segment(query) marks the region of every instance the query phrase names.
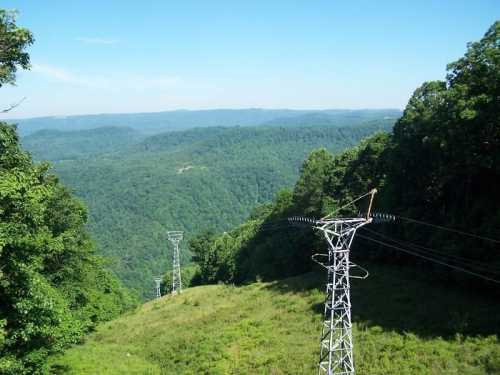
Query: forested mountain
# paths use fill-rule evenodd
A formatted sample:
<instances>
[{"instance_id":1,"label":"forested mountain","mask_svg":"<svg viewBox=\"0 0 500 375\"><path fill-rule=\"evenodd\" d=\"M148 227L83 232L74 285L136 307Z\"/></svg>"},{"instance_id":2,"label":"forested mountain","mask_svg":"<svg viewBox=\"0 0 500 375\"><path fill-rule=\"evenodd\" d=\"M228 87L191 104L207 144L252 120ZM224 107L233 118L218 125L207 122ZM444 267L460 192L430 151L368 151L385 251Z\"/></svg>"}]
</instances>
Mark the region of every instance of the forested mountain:
<instances>
[{"instance_id":1,"label":"forested mountain","mask_svg":"<svg viewBox=\"0 0 500 375\"><path fill-rule=\"evenodd\" d=\"M138 131L125 127L103 127L94 129L74 131L46 130L41 130L27 136L22 139L22 143L25 148L29 150L32 155L36 160L53 161L84 159L97 155L118 151L128 147L139 142L147 136Z\"/></svg>"},{"instance_id":2,"label":"forested mountain","mask_svg":"<svg viewBox=\"0 0 500 375\"><path fill-rule=\"evenodd\" d=\"M99 148L88 145L87 136L95 136L94 144L106 143L108 138L101 139L101 134L121 132L117 128L75 132L75 138L66 143L62 140L72 137L73 132L45 132L26 137L26 147L45 144L37 137L63 137L53 143L75 145L74 154L80 157L74 160L59 160L54 163L55 171L89 207L89 228L102 254L116 259L111 266L127 285L138 290L146 297L151 296L153 275L164 273L170 266L171 247L166 239L166 231L174 229L186 230L187 238L207 227L219 232L243 221L256 205L269 201L279 189L294 184L300 165L309 152L318 147L327 147L331 152L336 153L356 144L362 139L380 130L389 130L394 122L390 119L382 119L355 126L265 127L199 128L186 131L164 133L149 137L112 153L98 154ZM72 151L63 147L32 148L37 157L50 156L51 160L67 159ZM185 263L189 261L190 255L184 250L183 257ZM63 157L57 154L58 149Z\"/></svg>"},{"instance_id":3,"label":"forested mountain","mask_svg":"<svg viewBox=\"0 0 500 375\"><path fill-rule=\"evenodd\" d=\"M282 225L288 217L295 215L321 217L374 188L380 189L375 200L376 210L398 215L398 220L392 223L369 226L362 230L353 250L353 257L362 262L376 259L391 264L410 264L431 276L467 287L490 287L494 284L486 279L500 280L500 261L498 250L500 239L500 197L497 190L500 183L500 22L496 22L479 42L470 45L464 57L449 65L446 81L426 82L414 92L402 116L396 123L392 133L379 133L337 156L324 149L313 151L302 166L300 176L293 190L282 190L273 203L262 206L241 226L220 235L204 232L191 242L191 248L200 267L198 282L243 282L261 277L271 279L303 273L312 268L311 254L326 245L311 232ZM358 214L354 208L341 214ZM436 261L429 264L429 256Z\"/></svg>"},{"instance_id":4,"label":"forested mountain","mask_svg":"<svg viewBox=\"0 0 500 375\"><path fill-rule=\"evenodd\" d=\"M9 122L18 123L18 129L21 135L28 135L40 130L59 130L63 131L86 130L104 127L127 127L148 134L153 134L167 131L182 130L197 127L208 127L221 126L225 127L240 126L255 126L276 124L280 126L297 125L317 125L334 124L344 126L373 120L388 119L396 120L400 115L402 111L395 109L355 110L300 110L278 109L227 109L205 110L181 110L151 113L107 114L55 117L46 117L10 120Z\"/></svg>"}]
</instances>

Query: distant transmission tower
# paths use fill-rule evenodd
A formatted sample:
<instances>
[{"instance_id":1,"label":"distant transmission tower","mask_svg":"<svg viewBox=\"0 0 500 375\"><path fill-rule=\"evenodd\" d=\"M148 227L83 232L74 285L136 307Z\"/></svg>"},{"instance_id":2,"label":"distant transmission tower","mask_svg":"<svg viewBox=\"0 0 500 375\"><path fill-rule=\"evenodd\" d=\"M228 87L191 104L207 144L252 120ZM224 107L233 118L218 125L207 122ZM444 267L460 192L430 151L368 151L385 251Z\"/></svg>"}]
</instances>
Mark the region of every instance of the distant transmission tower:
<instances>
[{"instance_id":1,"label":"distant transmission tower","mask_svg":"<svg viewBox=\"0 0 500 375\"><path fill-rule=\"evenodd\" d=\"M156 298L160 298L161 296L161 281L162 281L161 277L156 277L154 278L155 284L156 294Z\"/></svg>"},{"instance_id":2,"label":"distant transmission tower","mask_svg":"<svg viewBox=\"0 0 500 375\"><path fill-rule=\"evenodd\" d=\"M290 222L300 225L313 225L314 228L322 231L328 243L328 254L314 254L312 259L327 269L326 295L324 309L324 318L320 343L320 355L318 373L332 375L354 375L353 347L351 313L350 288L350 267L360 267L349 261L350 249L356 230L372 221L371 209L376 189L356 199L337 211L348 206L365 197L370 196L368 210L365 216L346 218L333 218L329 215L319 220L298 217L290 218ZM359 278L364 278L368 275L367 271L365 276L353 276Z\"/></svg>"},{"instance_id":3,"label":"distant transmission tower","mask_svg":"<svg viewBox=\"0 0 500 375\"><path fill-rule=\"evenodd\" d=\"M174 248L173 255L172 280L172 294L181 293L182 287L180 264L179 242L183 239L183 231L169 231L167 233L169 241L173 244Z\"/></svg>"}]
</instances>

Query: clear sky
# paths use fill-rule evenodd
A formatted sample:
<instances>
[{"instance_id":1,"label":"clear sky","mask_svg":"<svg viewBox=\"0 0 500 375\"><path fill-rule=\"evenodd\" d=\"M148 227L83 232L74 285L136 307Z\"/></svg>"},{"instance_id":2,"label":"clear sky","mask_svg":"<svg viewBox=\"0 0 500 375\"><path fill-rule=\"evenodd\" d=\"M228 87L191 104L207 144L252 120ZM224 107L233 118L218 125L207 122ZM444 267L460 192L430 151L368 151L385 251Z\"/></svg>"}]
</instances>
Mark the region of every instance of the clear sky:
<instances>
[{"instance_id":1,"label":"clear sky","mask_svg":"<svg viewBox=\"0 0 500 375\"><path fill-rule=\"evenodd\" d=\"M0 7L19 10L18 23L32 30L36 40L30 50L33 69L19 74L17 86L0 88L0 109L25 96L27 100L7 117L23 117L118 112L158 111L175 109L236 108L256 107L271 108L403 108L414 89L424 81L444 78L446 64L463 55L467 42L480 39L487 29L500 15L500 0L372 0L248 1L98 0L4 1Z\"/></svg>"}]
</instances>

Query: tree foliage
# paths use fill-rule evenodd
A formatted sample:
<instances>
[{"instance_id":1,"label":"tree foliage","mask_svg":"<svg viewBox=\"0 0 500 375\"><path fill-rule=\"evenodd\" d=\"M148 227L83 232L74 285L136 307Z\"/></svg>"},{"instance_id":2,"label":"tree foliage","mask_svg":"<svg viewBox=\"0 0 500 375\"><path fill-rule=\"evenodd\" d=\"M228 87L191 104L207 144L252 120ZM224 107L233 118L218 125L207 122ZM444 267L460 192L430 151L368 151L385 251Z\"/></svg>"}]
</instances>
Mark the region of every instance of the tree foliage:
<instances>
[{"instance_id":1,"label":"tree foliage","mask_svg":"<svg viewBox=\"0 0 500 375\"><path fill-rule=\"evenodd\" d=\"M87 214L85 207L77 201L49 170L49 164L34 164L29 155L20 148L18 136L14 127L0 122L0 374L45 374L47 356L71 343L75 343L99 322L116 316L134 303L133 299L110 272L106 270L102 259L96 256L94 246L85 229ZM17 27L12 13L0 11L0 84L14 82L16 66L28 67L29 57L22 49L33 40L29 31Z\"/></svg>"},{"instance_id":2,"label":"tree foliage","mask_svg":"<svg viewBox=\"0 0 500 375\"><path fill-rule=\"evenodd\" d=\"M37 373L43 370L44 358L50 353L78 340L86 332L91 329L99 322L116 316L126 308L132 305L133 301L112 274L106 271L102 260L94 254L94 246L85 229L87 214L85 208L49 172L48 164L33 164L29 156L20 149L15 128L0 122L0 317L2 328L0 373L10 374Z\"/></svg>"},{"instance_id":3,"label":"tree foliage","mask_svg":"<svg viewBox=\"0 0 500 375\"><path fill-rule=\"evenodd\" d=\"M15 75L18 68L26 69L30 67L30 61L29 54L25 51L26 47L33 43L34 40L32 34L28 29L20 27L16 24L16 12L0 9L0 87L6 84L15 84Z\"/></svg>"}]
</instances>

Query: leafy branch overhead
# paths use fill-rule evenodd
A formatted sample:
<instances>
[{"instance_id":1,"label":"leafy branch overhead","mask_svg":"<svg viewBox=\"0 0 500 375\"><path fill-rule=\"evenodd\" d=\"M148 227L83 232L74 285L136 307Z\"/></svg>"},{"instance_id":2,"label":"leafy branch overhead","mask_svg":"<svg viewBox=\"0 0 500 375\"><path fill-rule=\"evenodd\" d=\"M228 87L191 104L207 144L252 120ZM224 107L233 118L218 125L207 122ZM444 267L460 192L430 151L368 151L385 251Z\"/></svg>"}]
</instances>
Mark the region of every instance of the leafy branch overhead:
<instances>
[{"instance_id":1,"label":"leafy branch overhead","mask_svg":"<svg viewBox=\"0 0 500 375\"><path fill-rule=\"evenodd\" d=\"M16 25L16 12L7 10L0 9L0 87L6 84L15 84L17 68L30 69L30 57L26 49L30 45L34 42L33 34L27 29Z\"/></svg>"}]
</instances>

